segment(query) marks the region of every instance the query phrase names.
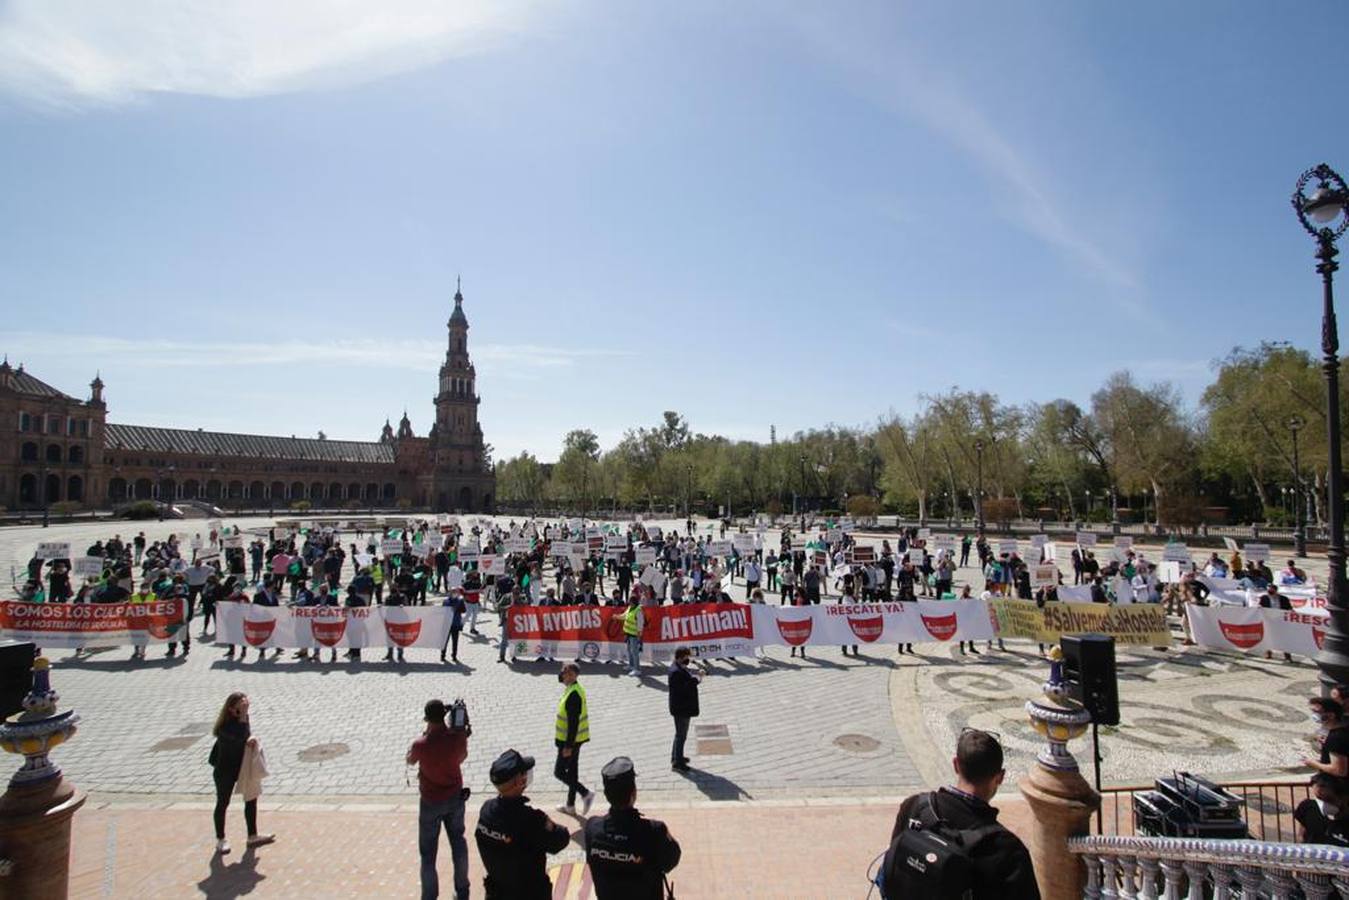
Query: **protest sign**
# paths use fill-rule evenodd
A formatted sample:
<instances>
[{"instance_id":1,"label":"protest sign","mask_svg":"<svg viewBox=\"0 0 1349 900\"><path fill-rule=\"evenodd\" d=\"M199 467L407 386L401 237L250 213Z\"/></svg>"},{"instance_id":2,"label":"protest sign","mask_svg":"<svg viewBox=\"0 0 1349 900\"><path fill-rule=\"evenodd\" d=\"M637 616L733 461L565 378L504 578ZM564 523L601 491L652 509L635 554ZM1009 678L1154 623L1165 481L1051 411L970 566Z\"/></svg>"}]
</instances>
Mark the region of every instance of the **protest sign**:
<instances>
[{"instance_id":1,"label":"protest sign","mask_svg":"<svg viewBox=\"0 0 1349 900\"><path fill-rule=\"evenodd\" d=\"M753 605L755 641L761 646L787 644L793 646L832 646L866 643L925 643L989 639L995 635L985 602L977 599L962 600L813 605L800 607Z\"/></svg>"},{"instance_id":2,"label":"protest sign","mask_svg":"<svg viewBox=\"0 0 1349 900\"><path fill-rule=\"evenodd\" d=\"M987 602L997 622L999 636L1023 638L1043 643L1057 643L1063 634L1099 633L1114 636L1117 643L1150 646L1167 646L1170 642L1170 633L1163 606L1147 604L1129 604L1121 606L1100 603L1048 602L1041 608L1032 601L1009 599L993 599ZM1068 589L1060 588L1060 596Z\"/></svg>"},{"instance_id":3,"label":"protest sign","mask_svg":"<svg viewBox=\"0 0 1349 900\"><path fill-rule=\"evenodd\" d=\"M648 546L638 546L635 551L635 560L638 565L647 565L654 564L656 560L656 551L654 547Z\"/></svg>"},{"instance_id":4,"label":"protest sign","mask_svg":"<svg viewBox=\"0 0 1349 900\"><path fill-rule=\"evenodd\" d=\"M1126 551L1132 548L1133 544L1133 539L1131 536L1117 535L1113 539L1113 546L1118 549Z\"/></svg>"},{"instance_id":5,"label":"protest sign","mask_svg":"<svg viewBox=\"0 0 1349 900\"><path fill-rule=\"evenodd\" d=\"M1097 543L1097 537L1093 532L1085 531L1078 531L1075 536L1075 540L1079 547L1094 547Z\"/></svg>"},{"instance_id":6,"label":"protest sign","mask_svg":"<svg viewBox=\"0 0 1349 900\"><path fill-rule=\"evenodd\" d=\"M650 540L655 541L661 540L663 533L661 527L653 525L649 525L646 530Z\"/></svg>"},{"instance_id":7,"label":"protest sign","mask_svg":"<svg viewBox=\"0 0 1349 900\"><path fill-rule=\"evenodd\" d=\"M243 537L241 534L236 533L221 537L221 547L227 549L241 549L243 546Z\"/></svg>"},{"instance_id":8,"label":"protest sign","mask_svg":"<svg viewBox=\"0 0 1349 900\"><path fill-rule=\"evenodd\" d=\"M1178 562L1191 562L1191 557L1189 549L1184 543L1170 542L1164 547L1163 554L1163 559L1167 561Z\"/></svg>"},{"instance_id":9,"label":"protest sign","mask_svg":"<svg viewBox=\"0 0 1349 900\"><path fill-rule=\"evenodd\" d=\"M852 550L851 557L851 561L856 564L864 564L873 562L877 559L875 548L871 546L855 546Z\"/></svg>"},{"instance_id":10,"label":"protest sign","mask_svg":"<svg viewBox=\"0 0 1349 900\"><path fill-rule=\"evenodd\" d=\"M1031 536L1029 541L1031 547L1044 547L1049 543L1048 534L1036 534Z\"/></svg>"},{"instance_id":11,"label":"protest sign","mask_svg":"<svg viewBox=\"0 0 1349 900\"><path fill-rule=\"evenodd\" d=\"M217 604L218 640L225 643L263 648L299 648L340 647L439 648L445 645L454 610L438 606L294 607L267 607L244 603L221 602Z\"/></svg>"},{"instance_id":12,"label":"protest sign","mask_svg":"<svg viewBox=\"0 0 1349 900\"><path fill-rule=\"evenodd\" d=\"M1262 562L1269 560L1271 556L1271 549L1269 543L1263 543L1247 542L1241 550L1249 561Z\"/></svg>"},{"instance_id":13,"label":"protest sign","mask_svg":"<svg viewBox=\"0 0 1349 900\"><path fill-rule=\"evenodd\" d=\"M824 540L828 543L832 544L840 542L843 538L843 533L841 529L827 529L824 534Z\"/></svg>"},{"instance_id":14,"label":"protest sign","mask_svg":"<svg viewBox=\"0 0 1349 900\"><path fill-rule=\"evenodd\" d=\"M478 558L478 570L482 577L505 575L505 561L504 557L497 555L482 554Z\"/></svg>"},{"instance_id":15,"label":"protest sign","mask_svg":"<svg viewBox=\"0 0 1349 900\"><path fill-rule=\"evenodd\" d=\"M504 548L507 553L529 553L532 548L532 541L526 537L510 537L504 543Z\"/></svg>"},{"instance_id":16,"label":"protest sign","mask_svg":"<svg viewBox=\"0 0 1349 900\"><path fill-rule=\"evenodd\" d=\"M385 559L402 554L403 550L403 540L394 538L387 538L380 541L380 550Z\"/></svg>"},{"instance_id":17,"label":"protest sign","mask_svg":"<svg viewBox=\"0 0 1349 900\"><path fill-rule=\"evenodd\" d=\"M1038 565L1032 566L1030 571L1032 588L1037 588L1058 585L1058 572L1057 565L1051 564Z\"/></svg>"},{"instance_id":18,"label":"protest sign","mask_svg":"<svg viewBox=\"0 0 1349 900\"><path fill-rule=\"evenodd\" d=\"M185 601L180 598L146 603L48 603L0 602L0 638L21 641L31 641L44 648L66 649L156 643L181 639L179 632L185 628Z\"/></svg>"},{"instance_id":19,"label":"protest sign","mask_svg":"<svg viewBox=\"0 0 1349 900\"><path fill-rule=\"evenodd\" d=\"M1018 545L1016 540L1012 539L1003 539L998 541L998 553L1010 555L1017 554L1018 550Z\"/></svg>"},{"instance_id":20,"label":"protest sign","mask_svg":"<svg viewBox=\"0 0 1349 900\"><path fill-rule=\"evenodd\" d=\"M1234 552L1238 551L1238 544L1232 537L1224 537L1222 538L1225 548L1228 550Z\"/></svg>"},{"instance_id":21,"label":"protest sign","mask_svg":"<svg viewBox=\"0 0 1349 900\"><path fill-rule=\"evenodd\" d=\"M735 533L732 538L732 544L737 553L742 556L753 554L755 550L755 538L753 534L747 533Z\"/></svg>"},{"instance_id":22,"label":"protest sign","mask_svg":"<svg viewBox=\"0 0 1349 900\"><path fill-rule=\"evenodd\" d=\"M80 556L72 559L71 574L76 577L102 576L104 565L104 559L100 557Z\"/></svg>"},{"instance_id":23,"label":"protest sign","mask_svg":"<svg viewBox=\"0 0 1349 900\"><path fill-rule=\"evenodd\" d=\"M71 542L40 542L34 553L35 558L44 560L67 559L71 558Z\"/></svg>"},{"instance_id":24,"label":"protest sign","mask_svg":"<svg viewBox=\"0 0 1349 900\"><path fill-rule=\"evenodd\" d=\"M732 551L732 545L731 541L725 540L716 540L714 541L708 541L704 546L704 550L707 556L711 557L718 556L724 557L730 555Z\"/></svg>"}]
</instances>

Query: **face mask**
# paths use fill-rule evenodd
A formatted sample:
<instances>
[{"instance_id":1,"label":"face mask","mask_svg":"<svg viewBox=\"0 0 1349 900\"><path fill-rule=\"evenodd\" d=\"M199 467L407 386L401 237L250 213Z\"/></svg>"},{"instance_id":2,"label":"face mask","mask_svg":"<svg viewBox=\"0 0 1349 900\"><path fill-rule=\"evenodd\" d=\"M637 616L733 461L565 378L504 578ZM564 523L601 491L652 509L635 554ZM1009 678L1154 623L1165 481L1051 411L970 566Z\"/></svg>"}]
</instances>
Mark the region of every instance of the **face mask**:
<instances>
[{"instance_id":1,"label":"face mask","mask_svg":"<svg viewBox=\"0 0 1349 900\"><path fill-rule=\"evenodd\" d=\"M528 790L532 783L533 777L533 769L530 769L526 774L525 790Z\"/></svg>"}]
</instances>

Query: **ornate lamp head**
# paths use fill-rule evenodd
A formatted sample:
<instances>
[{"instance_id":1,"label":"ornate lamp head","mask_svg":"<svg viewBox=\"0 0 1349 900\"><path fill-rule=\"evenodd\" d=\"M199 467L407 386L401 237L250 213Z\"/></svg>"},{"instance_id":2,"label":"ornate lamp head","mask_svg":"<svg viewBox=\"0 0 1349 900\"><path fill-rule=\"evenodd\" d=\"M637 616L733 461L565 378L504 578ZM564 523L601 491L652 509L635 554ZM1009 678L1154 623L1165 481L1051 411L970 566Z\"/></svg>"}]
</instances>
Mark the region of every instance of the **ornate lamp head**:
<instances>
[{"instance_id":1,"label":"ornate lamp head","mask_svg":"<svg viewBox=\"0 0 1349 900\"><path fill-rule=\"evenodd\" d=\"M0 724L0 748L7 752L21 754L25 757L25 764L11 777L10 786L21 786L60 776L61 770L47 758L50 750L66 741L76 733L79 717L72 711L56 712L59 696L50 686L50 662L44 657L38 657L33 663L33 686L22 702L24 711L13 718Z\"/></svg>"}]
</instances>

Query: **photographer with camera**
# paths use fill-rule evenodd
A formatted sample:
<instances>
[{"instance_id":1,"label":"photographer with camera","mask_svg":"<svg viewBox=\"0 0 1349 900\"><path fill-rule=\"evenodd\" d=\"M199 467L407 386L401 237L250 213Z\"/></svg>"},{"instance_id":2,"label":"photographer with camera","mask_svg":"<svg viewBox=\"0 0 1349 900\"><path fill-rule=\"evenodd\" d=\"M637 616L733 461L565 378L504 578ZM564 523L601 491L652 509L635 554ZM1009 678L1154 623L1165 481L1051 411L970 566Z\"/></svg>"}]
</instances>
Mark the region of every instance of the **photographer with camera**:
<instances>
[{"instance_id":1,"label":"photographer with camera","mask_svg":"<svg viewBox=\"0 0 1349 900\"><path fill-rule=\"evenodd\" d=\"M420 875L423 900L432 900L440 895L436 862L439 836L442 824L447 834L452 856L456 900L464 900L469 896L468 848L465 836L465 805L470 791L463 784L461 765L467 755L467 742L472 730L463 700L456 700L448 710L450 718L446 722L447 708L443 701L434 698L426 703L424 709L425 732L412 743L406 757L407 765L417 764L420 795L419 830Z\"/></svg>"}]
</instances>

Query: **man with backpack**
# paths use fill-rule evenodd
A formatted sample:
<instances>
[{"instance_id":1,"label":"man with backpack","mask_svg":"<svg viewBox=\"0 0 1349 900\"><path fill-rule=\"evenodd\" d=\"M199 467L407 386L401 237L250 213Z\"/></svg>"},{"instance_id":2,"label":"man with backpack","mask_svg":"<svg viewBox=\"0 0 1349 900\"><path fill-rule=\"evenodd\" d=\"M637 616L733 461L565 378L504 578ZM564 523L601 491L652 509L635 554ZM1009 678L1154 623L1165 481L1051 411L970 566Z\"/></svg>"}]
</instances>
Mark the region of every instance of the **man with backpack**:
<instances>
[{"instance_id":1,"label":"man with backpack","mask_svg":"<svg viewBox=\"0 0 1349 900\"><path fill-rule=\"evenodd\" d=\"M1003 751L995 734L966 727L959 736L953 766L956 777L955 785L908 797L901 805L880 873L883 898L915 897L1014 900L1037 900L1040 896L1030 855L1022 842L997 821L998 811L989 804L1004 780Z\"/></svg>"}]
</instances>

